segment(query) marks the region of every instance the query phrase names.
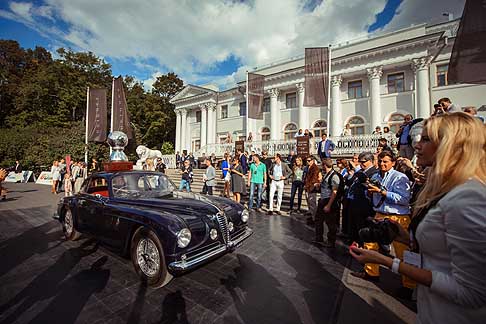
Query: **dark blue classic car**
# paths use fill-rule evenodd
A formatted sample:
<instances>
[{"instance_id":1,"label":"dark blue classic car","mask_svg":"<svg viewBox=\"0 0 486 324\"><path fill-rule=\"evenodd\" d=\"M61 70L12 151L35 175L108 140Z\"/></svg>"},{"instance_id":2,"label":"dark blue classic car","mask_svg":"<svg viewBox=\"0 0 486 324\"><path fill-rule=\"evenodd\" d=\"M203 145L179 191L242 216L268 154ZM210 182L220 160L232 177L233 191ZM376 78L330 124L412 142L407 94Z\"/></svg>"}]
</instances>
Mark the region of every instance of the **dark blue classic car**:
<instances>
[{"instance_id":1,"label":"dark blue classic car","mask_svg":"<svg viewBox=\"0 0 486 324\"><path fill-rule=\"evenodd\" d=\"M82 233L94 236L105 243L120 250L123 254L130 255L133 264L142 281L151 286L163 286L171 280L173 275L184 272L228 252L232 251L251 235L252 231L247 225L249 215L248 210L239 204L224 198L179 192L167 176L161 173L146 171L126 171L122 172L104 172L96 173L87 178L78 194L61 199L57 211L57 215L67 239L74 240Z\"/></svg>"}]
</instances>

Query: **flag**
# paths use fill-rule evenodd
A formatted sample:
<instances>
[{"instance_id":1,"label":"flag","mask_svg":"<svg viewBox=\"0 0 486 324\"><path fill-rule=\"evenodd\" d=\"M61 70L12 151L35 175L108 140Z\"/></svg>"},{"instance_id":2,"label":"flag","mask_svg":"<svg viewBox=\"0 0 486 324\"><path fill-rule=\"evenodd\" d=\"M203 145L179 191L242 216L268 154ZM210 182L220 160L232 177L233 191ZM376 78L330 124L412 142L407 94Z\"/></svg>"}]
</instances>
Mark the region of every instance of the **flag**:
<instances>
[{"instance_id":1,"label":"flag","mask_svg":"<svg viewBox=\"0 0 486 324\"><path fill-rule=\"evenodd\" d=\"M465 5L463 14L453 47L448 72L448 79L449 83L461 83L486 84L486 1L482 0L467 0Z\"/></svg>"},{"instance_id":2,"label":"flag","mask_svg":"<svg viewBox=\"0 0 486 324\"><path fill-rule=\"evenodd\" d=\"M127 108L127 104L123 87L123 80L121 76L117 77L119 78L113 79L112 108L112 127L111 131L121 131L125 133L129 139L133 138L132 130L130 124Z\"/></svg>"},{"instance_id":3,"label":"flag","mask_svg":"<svg viewBox=\"0 0 486 324\"><path fill-rule=\"evenodd\" d=\"M87 118L86 120L87 124L86 128L87 134L87 141L98 142L105 142L107 137L107 105L106 101L107 97L107 93L106 89L94 89L88 88L88 97Z\"/></svg>"},{"instance_id":4,"label":"flag","mask_svg":"<svg viewBox=\"0 0 486 324\"><path fill-rule=\"evenodd\" d=\"M248 73L248 95L247 100L248 118L257 119L263 119L263 113L262 108L264 96L264 76L259 74L253 73Z\"/></svg>"},{"instance_id":5,"label":"flag","mask_svg":"<svg viewBox=\"0 0 486 324\"><path fill-rule=\"evenodd\" d=\"M65 157L66 167L66 171L69 175L71 172L71 157L70 155L66 155Z\"/></svg>"},{"instance_id":6,"label":"flag","mask_svg":"<svg viewBox=\"0 0 486 324\"><path fill-rule=\"evenodd\" d=\"M330 52L328 47L322 47L320 48L305 48L305 67L304 71L305 75L305 89L304 106L312 107L321 106L328 106L329 76L330 67L329 64Z\"/></svg>"}]
</instances>

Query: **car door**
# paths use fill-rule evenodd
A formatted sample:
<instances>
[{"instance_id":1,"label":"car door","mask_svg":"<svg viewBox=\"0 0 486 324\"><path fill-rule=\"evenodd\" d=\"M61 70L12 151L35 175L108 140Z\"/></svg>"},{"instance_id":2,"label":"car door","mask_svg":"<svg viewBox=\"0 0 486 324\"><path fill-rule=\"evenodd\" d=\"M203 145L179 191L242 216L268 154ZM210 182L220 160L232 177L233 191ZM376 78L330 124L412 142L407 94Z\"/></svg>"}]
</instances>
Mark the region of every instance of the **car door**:
<instances>
[{"instance_id":1,"label":"car door","mask_svg":"<svg viewBox=\"0 0 486 324\"><path fill-rule=\"evenodd\" d=\"M103 235L104 210L107 198L102 195L105 192L107 192L106 180L98 177L92 177L88 183L86 188L78 195L78 227L81 232L99 237Z\"/></svg>"}]
</instances>

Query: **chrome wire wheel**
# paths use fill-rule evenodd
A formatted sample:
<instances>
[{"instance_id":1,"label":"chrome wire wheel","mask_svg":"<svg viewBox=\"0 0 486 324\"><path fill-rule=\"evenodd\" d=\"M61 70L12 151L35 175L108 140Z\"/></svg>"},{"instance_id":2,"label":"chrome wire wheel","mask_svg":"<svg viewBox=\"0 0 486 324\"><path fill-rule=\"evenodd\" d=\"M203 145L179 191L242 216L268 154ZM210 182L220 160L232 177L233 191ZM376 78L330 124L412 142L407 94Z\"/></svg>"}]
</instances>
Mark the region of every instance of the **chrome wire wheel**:
<instances>
[{"instance_id":1,"label":"chrome wire wheel","mask_svg":"<svg viewBox=\"0 0 486 324\"><path fill-rule=\"evenodd\" d=\"M138 264L141 270L146 276L151 277L155 276L159 272L160 266L160 258L158 249L156 244L149 238L142 238L138 243L136 251L136 256Z\"/></svg>"},{"instance_id":2,"label":"chrome wire wheel","mask_svg":"<svg viewBox=\"0 0 486 324\"><path fill-rule=\"evenodd\" d=\"M72 212L69 210L67 210L65 214L64 221L64 226L66 234L68 237L72 235L73 231L73 221Z\"/></svg>"}]
</instances>

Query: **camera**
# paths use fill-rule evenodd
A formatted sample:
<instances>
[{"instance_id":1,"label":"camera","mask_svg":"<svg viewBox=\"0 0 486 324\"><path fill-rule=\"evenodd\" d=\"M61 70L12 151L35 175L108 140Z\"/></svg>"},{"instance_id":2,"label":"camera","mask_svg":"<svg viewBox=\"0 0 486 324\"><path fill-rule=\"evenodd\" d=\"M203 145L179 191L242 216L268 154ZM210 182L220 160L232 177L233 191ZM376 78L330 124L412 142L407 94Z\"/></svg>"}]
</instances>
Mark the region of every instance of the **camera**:
<instances>
[{"instance_id":1,"label":"camera","mask_svg":"<svg viewBox=\"0 0 486 324\"><path fill-rule=\"evenodd\" d=\"M392 243L399 233L399 226L388 219L382 220L371 220L370 225L359 230L359 236L362 241L368 243L375 242L381 245L388 245Z\"/></svg>"},{"instance_id":2,"label":"camera","mask_svg":"<svg viewBox=\"0 0 486 324\"><path fill-rule=\"evenodd\" d=\"M371 179L371 177L368 181L368 183L379 188L380 189L384 189L384 188L381 183L381 181L376 179Z\"/></svg>"}]
</instances>

